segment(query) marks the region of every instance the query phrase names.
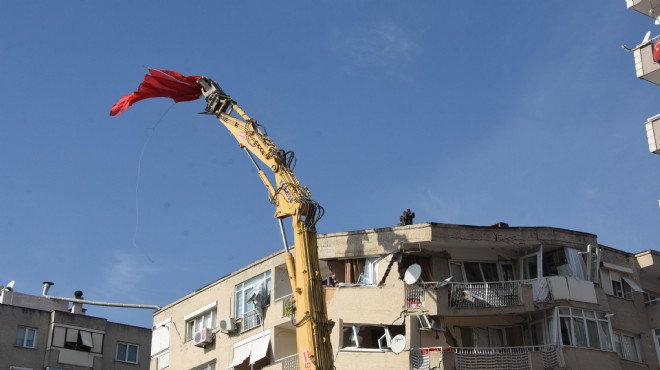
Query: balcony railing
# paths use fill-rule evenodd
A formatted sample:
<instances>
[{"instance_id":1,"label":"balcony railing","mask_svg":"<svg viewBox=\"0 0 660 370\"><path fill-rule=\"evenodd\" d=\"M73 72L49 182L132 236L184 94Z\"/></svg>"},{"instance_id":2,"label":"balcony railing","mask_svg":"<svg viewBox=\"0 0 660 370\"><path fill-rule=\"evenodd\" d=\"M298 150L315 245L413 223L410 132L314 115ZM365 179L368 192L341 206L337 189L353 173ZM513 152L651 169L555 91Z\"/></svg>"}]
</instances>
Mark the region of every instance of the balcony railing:
<instances>
[{"instance_id":1,"label":"balcony railing","mask_svg":"<svg viewBox=\"0 0 660 370\"><path fill-rule=\"evenodd\" d=\"M405 308L410 309L425 308L425 290L424 286L414 285L406 285L405 296Z\"/></svg>"},{"instance_id":2,"label":"balcony railing","mask_svg":"<svg viewBox=\"0 0 660 370\"><path fill-rule=\"evenodd\" d=\"M499 307L522 305L521 285L528 281L506 281L504 282L478 283L450 283L450 287L449 308L476 308Z\"/></svg>"},{"instance_id":3,"label":"balcony railing","mask_svg":"<svg viewBox=\"0 0 660 370\"><path fill-rule=\"evenodd\" d=\"M442 347L434 347L432 348L426 348L410 349L410 358L411 370L430 370L430 352L442 352Z\"/></svg>"},{"instance_id":4,"label":"balcony railing","mask_svg":"<svg viewBox=\"0 0 660 370\"><path fill-rule=\"evenodd\" d=\"M294 303L293 296L294 295L290 294L283 297L276 299L276 303L278 301L282 301L282 311L281 315L282 318L286 317L295 318L295 308Z\"/></svg>"},{"instance_id":5,"label":"balcony railing","mask_svg":"<svg viewBox=\"0 0 660 370\"><path fill-rule=\"evenodd\" d=\"M262 324L262 319L257 310L253 310L248 312L244 313L242 320L242 331L246 331L258 326Z\"/></svg>"},{"instance_id":6,"label":"balcony railing","mask_svg":"<svg viewBox=\"0 0 660 370\"><path fill-rule=\"evenodd\" d=\"M298 356L299 355L295 354L275 361L275 363L281 363L282 365L282 370L297 370L299 369L298 362Z\"/></svg>"},{"instance_id":7,"label":"balcony railing","mask_svg":"<svg viewBox=\"0 0 660 370\"><path fill-rule=\"evenodd\" d=\"M453 348L456 358L456 368L459 370L493 370L498 369L527 370L532 368L531 355L536 352L540 353L543 365L543 369L555 369L563 367L562 362L555 345L543 345L539 346L513 347L489 348Z\"/></svg>"}]
</instances>

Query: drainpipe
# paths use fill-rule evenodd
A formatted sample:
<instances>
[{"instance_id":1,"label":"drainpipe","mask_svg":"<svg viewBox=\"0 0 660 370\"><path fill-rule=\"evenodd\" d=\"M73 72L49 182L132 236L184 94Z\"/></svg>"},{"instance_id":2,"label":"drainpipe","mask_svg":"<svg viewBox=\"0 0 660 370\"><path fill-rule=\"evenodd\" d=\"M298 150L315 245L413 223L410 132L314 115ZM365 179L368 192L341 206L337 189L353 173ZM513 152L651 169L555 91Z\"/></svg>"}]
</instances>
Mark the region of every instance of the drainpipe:
<instances>
[{"instance_id":1,"label":"drainpipe","mask_svg":"<svg viewBox=\"0 0 660 370\"><path fill-rule=\"evenodd\" d=\"M73 298L50 296L48 294L50 287L55 284L51 282L44 282L42 295L47 298L57 300L71 302L75 305L73 307L74 311L80 310L80 312L73 312L76 313L81 313L82 309L82 304L96 305L101 306L107 306L116 307L129 308L152 309L157 311L161 309L161 306L151 305L134 304L116 303L102 302L85 300L82 296L82 292L77 290L75 294L76 298Z\"/></svg>"}]
</instances>

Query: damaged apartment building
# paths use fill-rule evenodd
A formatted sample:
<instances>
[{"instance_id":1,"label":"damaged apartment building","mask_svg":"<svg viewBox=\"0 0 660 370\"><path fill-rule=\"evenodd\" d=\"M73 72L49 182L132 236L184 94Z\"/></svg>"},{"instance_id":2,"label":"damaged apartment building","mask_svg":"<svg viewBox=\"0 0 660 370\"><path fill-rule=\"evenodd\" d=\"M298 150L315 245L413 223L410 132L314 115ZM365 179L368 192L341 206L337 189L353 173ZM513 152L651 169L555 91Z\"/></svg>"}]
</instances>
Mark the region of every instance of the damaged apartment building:
<instances>
[{"instance_id":1,"label":"damaged apartment building","mask_svg":"<svg viewBox=\"0 0 660 370\"><path fill-rule=\"evenodd\" d=\"M660 369L660 253L651 250L634 254L600 245L593 234L549 227L511 227L504 223L486 227L428 223L318 235L318 245L329 318L336 322L331 335L336 369L587 369ZM296 318L283 252L278 252L232 273L166 306L154 315L151 370L184 369L204 370L239 369L288 370L299 369L294 324Z\"/></svg>"}]
</instances>

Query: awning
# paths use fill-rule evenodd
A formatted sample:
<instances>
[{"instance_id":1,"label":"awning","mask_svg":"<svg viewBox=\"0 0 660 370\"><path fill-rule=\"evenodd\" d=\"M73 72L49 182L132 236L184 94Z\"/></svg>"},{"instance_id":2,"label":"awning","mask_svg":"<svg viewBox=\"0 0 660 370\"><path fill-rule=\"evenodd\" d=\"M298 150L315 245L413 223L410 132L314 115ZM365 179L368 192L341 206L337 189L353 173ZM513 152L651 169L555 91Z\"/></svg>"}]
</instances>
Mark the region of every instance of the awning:
<instances>
[{"instance_id":1,"label":"awning","mask_svg":"<svg viewBox=\"0 0 660 370\"><path fill-rule=\"evenodd\" d=\"M606 262L602 262L602 267L607 269L624 273L630 274L634 271L630 268L625 266L618 265L611 263Z\"/></svg>"},{"instance_id":2,"label":"awning","mask_svg":"<svg viewBox=\"0 0 660 370\"><path fill-rule=\"evenodd\" d=\"M229 369L240 365L249 357L250 359L249 365L251 365L263 358L267 356L268 347L270 343L270 329L263 332L240 341L234 344L234 355L232 363L226 368Z\"/></svg>"},{"instance_id":3,"label":"awning","mask_svg":"<svg viewBox=\"0 0 660 370\"><path fill-rule=\"evenodd\" d=\"M622 275L621 278L630 286L633 291L639 292L643 292L643 289L632 279L628 277L626 277Z\"/></svg>"},{"instance_id":4,"label":"awning","mask_svg":"<svg viewBox=\"0 0 660 370\"><path fill-rule=\"evenodd\" d=\"M235 367L243 363L250 356L251 352L252 342L235 347L234 349L233 362L226 368L229 369Z\"/></svg>"},{"instance_id":5,"label":"awning","mask_svg":"<svg viewBox=\"0 0 660 370\"><path fill-rule=\"evenodd\" d=\"M269 334L265 336L252 342L252 347L250 356L250 360L249 364L251 365L263 358L266 357L270 340L270 336Z\"/></svg>"}]
</instances>

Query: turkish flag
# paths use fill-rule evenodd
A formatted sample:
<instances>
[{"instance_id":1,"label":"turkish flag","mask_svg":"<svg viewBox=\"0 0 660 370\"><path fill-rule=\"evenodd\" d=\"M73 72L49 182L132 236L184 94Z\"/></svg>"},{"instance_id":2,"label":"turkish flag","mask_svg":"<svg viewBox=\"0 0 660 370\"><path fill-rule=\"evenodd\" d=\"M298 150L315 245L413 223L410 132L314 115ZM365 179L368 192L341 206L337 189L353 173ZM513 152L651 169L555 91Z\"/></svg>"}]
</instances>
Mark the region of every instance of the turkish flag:
<instances>
[{"instance_id":1,"label":"turkish flag","mask_svg":"<svg viewBox=\"0 0 660 370\"><path fill-rule=\"evenodd\" d=\"M653 51L653 61L657 63L660 59L660 41L656 41L654 44Z\"/></svg>"},{"instance_id":2,"label":"turkish flag","mask_svg":"<svg viewBox=\"0 0 660 370\"><path fill-rule=\"evenodd\" d=\"M135 103L144 99L158 97L167 97L172 99L176 102L197 100L202 94L201 88L196 82L202 76L185 76L177 72L173 71L153 69L149 68L150 75L145 75L144 81L139 85L137 91L123 97L110 108L110 116L115 116L121 113Z\"/></svg>"}]
</instances>

